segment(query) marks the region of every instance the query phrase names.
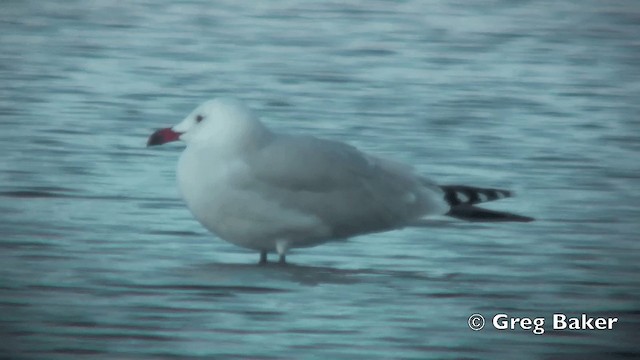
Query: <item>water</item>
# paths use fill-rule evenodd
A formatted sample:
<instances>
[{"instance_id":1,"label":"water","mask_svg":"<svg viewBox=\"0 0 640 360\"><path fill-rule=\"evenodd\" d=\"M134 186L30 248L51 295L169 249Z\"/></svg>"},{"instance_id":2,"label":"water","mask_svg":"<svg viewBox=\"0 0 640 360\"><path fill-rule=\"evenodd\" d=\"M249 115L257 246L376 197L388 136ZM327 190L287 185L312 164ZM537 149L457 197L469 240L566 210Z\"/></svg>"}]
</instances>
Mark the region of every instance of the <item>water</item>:
<instances>
[{"instance_id":1,"label":"water","mask_svg":"<svg viewBox=\"0 0 640 360\"><path fill-rule=\"evenodd\" d=\"M76 359L217 358L290 359L298 358L399 359L452 358L633 358L640 355L636 340L640 324L639 234L640 120L640 5L632 1L481 1L388 1L318 3L291 1L237 3L233 1L145 2L43 2L26 0L0 3L0 293L0 350L4 358ZM289 267L257 266L258 255L220 241L195 222L177 195L174 171L180 144L147 149L144 142L153 129L178 123L196 104L221 94L244 99L273 128L346 141L367 151L412 164L439 182L514 188L520 197L491 204L492 209L511 210L538 218L529 224L472 224L440 219L430 229L410 229L355 238L345 242L292 252ZM619 317L619 323L610 331L552 331L551 317L553 313ZM546 318L544 334L493 329L491 318L496 314ZM488 321L483 331L470 331L466 321L473 312L483 314Z\"/></svg>"}]
</instances>

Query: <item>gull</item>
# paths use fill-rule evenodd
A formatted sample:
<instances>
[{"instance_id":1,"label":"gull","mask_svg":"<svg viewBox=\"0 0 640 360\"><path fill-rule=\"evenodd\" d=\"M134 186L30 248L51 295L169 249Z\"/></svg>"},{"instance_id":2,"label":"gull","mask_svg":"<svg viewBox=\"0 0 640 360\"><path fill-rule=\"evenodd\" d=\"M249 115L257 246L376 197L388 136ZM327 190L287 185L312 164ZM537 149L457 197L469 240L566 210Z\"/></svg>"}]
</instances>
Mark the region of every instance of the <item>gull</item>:
<instances>
[{"instance_id":1,"label":"gull","mask_svg":"<svg viewBox=\"0 0 640 360\"><path fill-rule=\"evenodd\" d=\"M533 221L530 217L480 208L474 204L509 197L514 194L507 190L456 185L439 185L416 172L411 166L365 153L345 143L308 136L277 133L266 127L254 113L239 100L232 98L216 98L200 105L175 126L157 130L148 139L147 146L159 145L179 140L187 144L177 164L177 180L181 195L192 214L204 227L225 241L260 252L259 264L266 264L268 252L277 252L280 263L286 263L286 255L290 249L316 246L330 241L346 239L353 236L427 224L425 218L436 215L445 215L468 221Z\"/></svg>"}]
</instances>

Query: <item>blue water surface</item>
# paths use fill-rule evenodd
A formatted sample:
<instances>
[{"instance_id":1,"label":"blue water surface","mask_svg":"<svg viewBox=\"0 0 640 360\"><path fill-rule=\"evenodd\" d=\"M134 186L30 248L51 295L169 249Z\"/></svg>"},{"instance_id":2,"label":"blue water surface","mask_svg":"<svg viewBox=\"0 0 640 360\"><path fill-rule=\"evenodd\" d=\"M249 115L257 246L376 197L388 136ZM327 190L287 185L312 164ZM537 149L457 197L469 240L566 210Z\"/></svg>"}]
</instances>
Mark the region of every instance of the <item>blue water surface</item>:
<instances>
[{"instance_id":1,"label":"blue water surface","mask_svg":"<svg viewBox=\"0 0 640 360\"><path fill-rule=\"evenodd\" d=\"M64 1L6 0L0 6L0 359L298 359L559 358L606 359L640 357L637 339L640 328L640 160L640 4L635 1L306 1ZM154 129L175 124L201 102L220 95L242 98L275 130L309 134L347 142L365 151L411 164L437 182L513 189L519 196L487 205L492 209L513 211L538 218L534 223L481 224L436 218L432 227L368 235L291 253L289 266L257 266L258 255L224 242L200 227L182 203L175 184L175 168L182 144L145 149L146 139ZM553 331L552 314L618 317L612 330ZM515 317L545 317L545 334L535 335L530 329L495 330L490 319L500 312ZM469 330L467 319L476 312L487 319L483 331Z\"/></svg>"}]
</instances>

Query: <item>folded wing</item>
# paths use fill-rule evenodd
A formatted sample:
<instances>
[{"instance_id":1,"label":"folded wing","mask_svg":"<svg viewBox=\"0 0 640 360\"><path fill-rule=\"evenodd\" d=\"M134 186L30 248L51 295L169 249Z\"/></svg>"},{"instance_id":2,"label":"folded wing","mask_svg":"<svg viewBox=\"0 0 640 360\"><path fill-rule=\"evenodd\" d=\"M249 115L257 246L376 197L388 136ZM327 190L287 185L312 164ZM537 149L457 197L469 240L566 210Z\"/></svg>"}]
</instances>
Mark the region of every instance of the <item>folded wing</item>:
<instances>
[{"instance_id":1,"label":"folded wing","mask_svg":"<svg viewBox=\"0 0 640 360\"><path fill-rule=\"evenodd\" d=\"M408 166L367 155L346 144L304 136L292 136L280 135L262 148L247 155L246 161L255 181L249 188L258 190L261 196L268 197L285 208L316 216L332 231L332 237L340 238L401 227L416 219L431 213L445 213L449 208L445 202L442 190L433 184L427 184Z\"/></svg>"}]
</instances>

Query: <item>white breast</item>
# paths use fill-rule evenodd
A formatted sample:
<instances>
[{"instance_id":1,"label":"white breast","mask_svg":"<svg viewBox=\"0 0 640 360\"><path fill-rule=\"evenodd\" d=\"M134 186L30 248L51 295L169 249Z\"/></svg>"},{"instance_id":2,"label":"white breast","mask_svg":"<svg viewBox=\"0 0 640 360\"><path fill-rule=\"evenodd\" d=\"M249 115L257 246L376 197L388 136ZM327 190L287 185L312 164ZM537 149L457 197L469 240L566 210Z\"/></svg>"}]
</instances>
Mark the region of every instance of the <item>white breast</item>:
<instances>
[{"instance_id":1,"label":"white breast","mask_svg":"<svg viewBox=\"0 0 640 360\"><path fill-rule=\"evenodd\" d=\"M324 238L328 233L328 229L316 216L285 208L270 197L268 188L256 182L245 163L240 158L217 158L200 149L188 147L182 154L178 163L177 175L180 192L188 207L196 219L206 228L224 240L246 248L271 251L275 250L277 240L287 240L292 247L309 246L310 238ZM304 233L306 238L299 238Z\"/></svg>"}]
</instances>

